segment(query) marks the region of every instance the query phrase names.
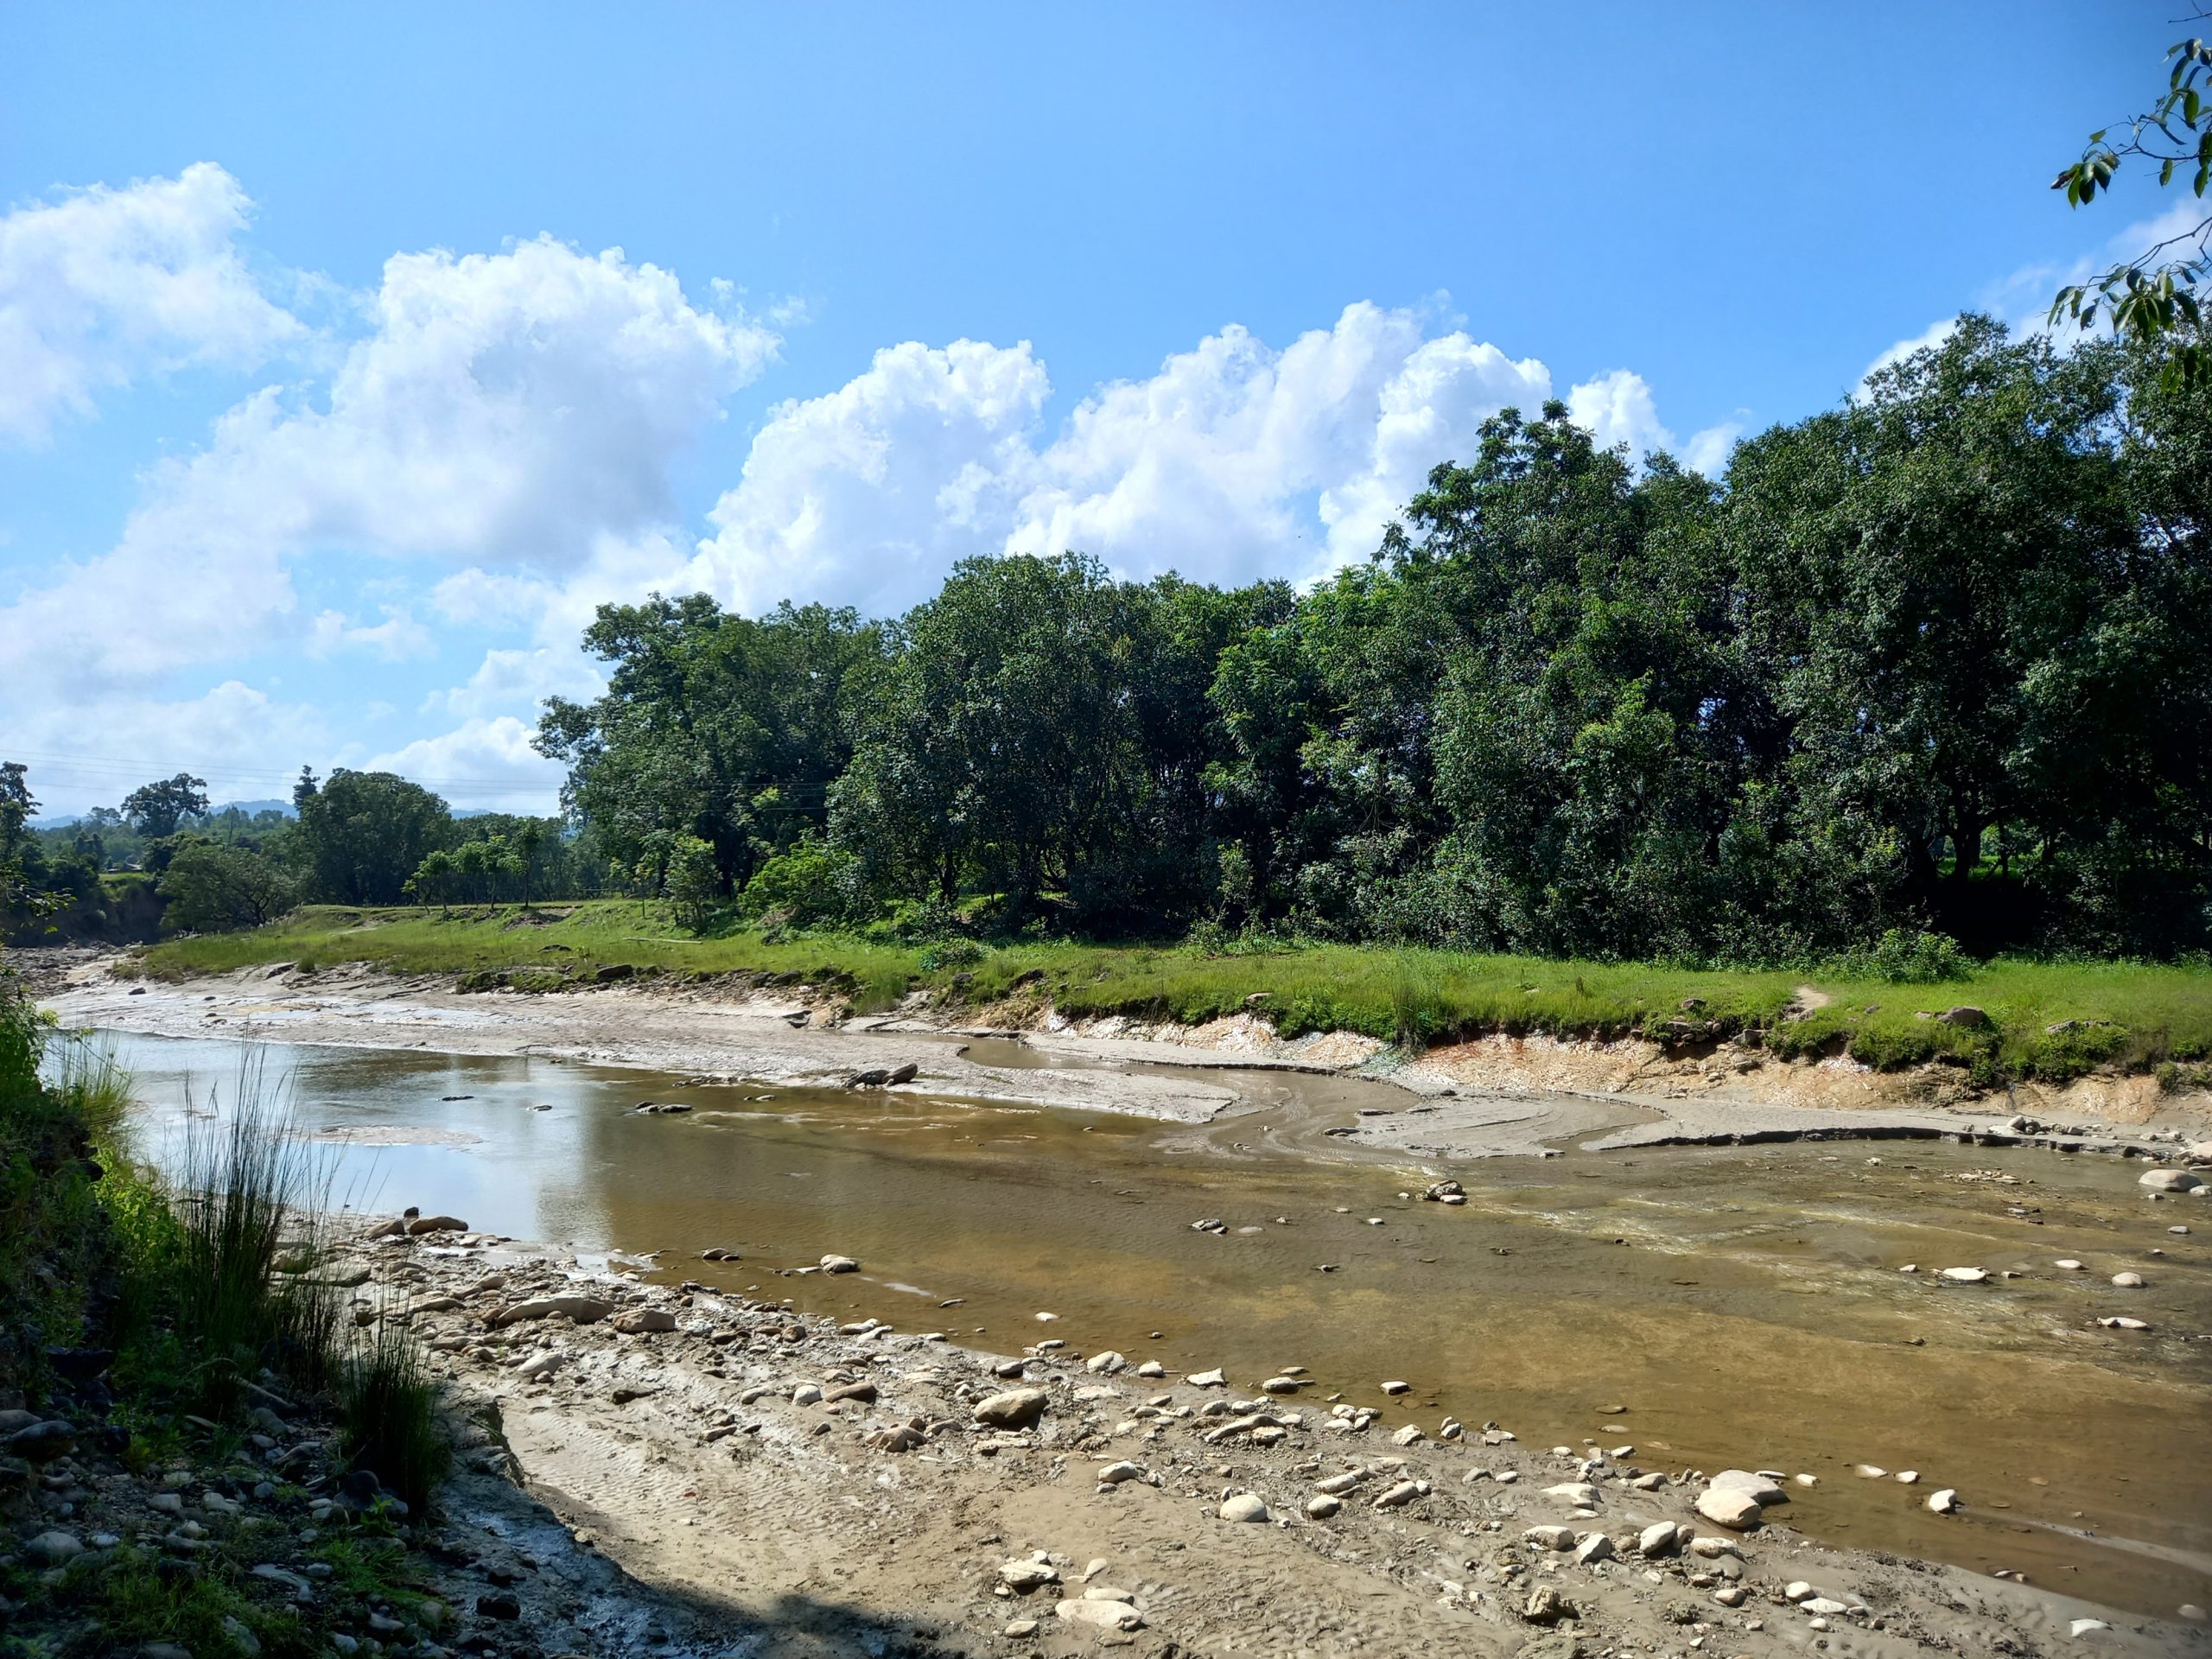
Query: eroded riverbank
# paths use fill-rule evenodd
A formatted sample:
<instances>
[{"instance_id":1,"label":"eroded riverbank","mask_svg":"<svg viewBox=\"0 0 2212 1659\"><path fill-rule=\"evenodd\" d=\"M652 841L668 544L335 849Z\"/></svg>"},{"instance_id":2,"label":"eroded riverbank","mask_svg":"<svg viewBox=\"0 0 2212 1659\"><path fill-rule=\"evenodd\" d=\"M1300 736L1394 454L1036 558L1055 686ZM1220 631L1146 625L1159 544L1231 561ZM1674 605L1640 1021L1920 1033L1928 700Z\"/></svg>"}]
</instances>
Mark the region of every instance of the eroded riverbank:
<instances>
[{"instance_id":1,"label":"eroded riverbank","mask_svg":"<svg viewBox=\"0 0 2212 1659\"><path fill-rule=\"evenodd\" d=\"M1322 1164L1305 1154L1314 1122L1352 1114L1347 1089L1417 1107L1406 1095L1337 1077L1261 1073L1238 1114L1198 1127L924 1094L711 1084L547 1059L308 1047L259 1051L291 1076L308 1130L332 1142L345 1189L370 1207L409 1202L586 1254L656 1252L664 1277L945 1334L976 1348L1011 1352L1046 1334L1185 1372L1220 1365L1249 1383L1298 1363L1322 1391L1383 1412L1376 1429L1503 1421L1533 1445L1635 1442L1653 1469L1758 1465L1815 1476L1792 1508L1793 1523L1828 1541L2013 1572L2111 1605L2165 1612L2209 1593L2204 1424L2212 1392L2212 1284L2196 1252L2198 1200L2150 1201L2130 1160L1938 1144L1667 1150L1460 1166L1470 1202L1454 1208L1414 1198L1436 1166L1367 1152ZM239 1049L230 1038L126 1047L159 1117L227 1089ZM861 1259L858 1274L782 1276L834 1249ZM1940 1484L1966 1495L1962 1516L1930 1515L1923 1498ZM1854 1475L1858 1463L1921 1472L1914 1487ZM1945 1287L1937 1269L1985 1267L1988 1285ZM2138 1316L2150 1330L2120 1332L2096 1319ZM697 1261L707 1249L737 1249L736 1266ZM639 1116L642 1098L691 1109Z\"/></svg>"}]
</instances>

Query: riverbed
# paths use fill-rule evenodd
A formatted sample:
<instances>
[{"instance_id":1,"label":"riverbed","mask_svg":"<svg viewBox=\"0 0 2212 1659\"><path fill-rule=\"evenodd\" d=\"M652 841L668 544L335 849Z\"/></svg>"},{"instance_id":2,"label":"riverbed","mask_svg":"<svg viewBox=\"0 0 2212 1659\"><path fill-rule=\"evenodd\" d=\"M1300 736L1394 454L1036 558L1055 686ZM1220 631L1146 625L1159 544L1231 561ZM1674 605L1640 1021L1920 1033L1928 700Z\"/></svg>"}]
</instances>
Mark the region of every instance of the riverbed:
<instances>
[{"instance_id":1,"label":"riverbed","mask_svg":"<svg viewBox=\"0 0 2212 1659\"><path fill-rule=\"evenodd\" d=\"M2212 1599L2211 1279L2202 1252L2212 1204L2149 1200L2125 1160L1931 1143L1673 1149L1437 1165L1393 1161L1324 1138L1360 1113L1414 1109L1402 1092L1344 1077L1217 1072L1250 1106L1206 1125L868 1090L722 1084L532 1056L475 1056L118 1035L108 1039L139 1081L148 1155L172 1156L199 1113L232 1109L247 1057L322 1157L336 1201L383 1214L409 1205L582 1253L652 1258L661 1276L789 1297L810 1311L872 1316L998 1352L1052 1337L1187 1371L1219 1365L1244 1385L1292 1364L1393 1421L1505 1422L1531 1444L1630 1446L1653 1468L1760 1467L1815 1478L1791 1487L1790 1524L1831 1542L2007 1571L2108 1605L2159 1613ZM792 1274L833 1249L861 1259L857 1275ZM1463 1208L1418 1198L1440 1173L1466 1184ZM1923 1503L1937 1486L1956 1487L1967 1512L1939 1518ZM1945 1287L1939 1268L1985 1267L1989 1284ZM2099 1327L2113 1313L2148 1321L2141 1333ZM737 1250L737 1263L701 1262L708 1248Z\"/></svg>"}]
</instances>

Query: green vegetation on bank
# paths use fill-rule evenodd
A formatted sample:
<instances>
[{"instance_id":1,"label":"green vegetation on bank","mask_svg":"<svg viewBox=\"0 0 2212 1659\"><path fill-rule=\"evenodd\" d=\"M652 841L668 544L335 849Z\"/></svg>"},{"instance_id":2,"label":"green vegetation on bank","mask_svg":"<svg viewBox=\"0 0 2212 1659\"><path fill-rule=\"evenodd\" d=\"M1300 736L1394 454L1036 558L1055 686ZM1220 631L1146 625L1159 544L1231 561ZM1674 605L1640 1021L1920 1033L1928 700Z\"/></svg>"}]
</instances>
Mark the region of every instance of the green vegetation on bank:
<instances>
[{"instance_id":1,"label":"green vegetation on bank","mask_svg":"<svg viewBox=\"0 0 2212 1659\"><path fill-rule=\"evenodd\" d=\"M41 1503L66 1544L93 1543L42 1559L29 1552L0 1559L0 1655L92 1656L166 1641L196 1653L260 1652L273 1659L328 1654L330 1635L364 1624L373 1608L427 1607L398 1539L401 1523L423 1509L448 1452L433 1391L406 1334L387 1325L373 1338L356 1334L346 1290L324 1272L315 1155L249 1086L213 1128L196 1127L175 1177L158 1180L134 1163L124 1122L129 1082L99 1054L43 1026L12 972L0 964L0 1406L41 1420L20 1434L0 1433L0 1504ZM188 1528L188 1547L96 1537L101 1506L154 1492L174 1471L206 1492L229 1492L232 1520L213 1539ZM270 1556L324 1580L311 1602L251 1569ZM311 1493L329 1497L341 1477L353 1506L310 1518Z\"/></svg>"},{"instance_id":2,"label":"green vegetation on bank","mask_svg":"<svg viewBox=\"0 0 2212 1659\"><path fill-rule=\"evenodd\" d=\"M2098 1069L2198 1068L2212 1058L2212 970L2202 965L1999 959L1980 965L1909 939L1808 971L1679 968L1349 945L1105 945L1021 940L995 947L963 938L911 942L829 933L696 932L677 925L663 906L600 900L537 911L310 908L256 931L167 942L144 952L142 971L165 979L291 962L311 970L358 962L395 975L453 975L471 988L550 991L594 982L608 971L693 979L744 975L837 986L862 1010L883 1009L916 988L970 1006L1027 996L1073 1017L1114 1014L1191 1024L1242 1012L1263 1012L1286 1036L1338 1028L1417 1046L1494 1032L1608 1037L1639 1033L1679 1043L1749 1033L1783 1056L1844 1052L1885 1068L1936 1060L1966 1065L1983 1082L2031 1077L2061 1081ZM1982 1010L1986 1027L1925 1017L1963 1006Z\"/></svg>"}]
</instances>

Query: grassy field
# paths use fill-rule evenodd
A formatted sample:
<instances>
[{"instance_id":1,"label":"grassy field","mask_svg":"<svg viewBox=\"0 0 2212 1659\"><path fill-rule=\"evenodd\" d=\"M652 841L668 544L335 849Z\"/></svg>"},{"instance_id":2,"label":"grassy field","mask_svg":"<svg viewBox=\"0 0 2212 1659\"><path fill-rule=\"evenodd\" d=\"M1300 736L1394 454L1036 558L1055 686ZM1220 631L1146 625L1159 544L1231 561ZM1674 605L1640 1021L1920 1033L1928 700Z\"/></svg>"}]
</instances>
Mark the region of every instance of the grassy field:
<instances>
[{"instance_id":1,"label":"grassy field","mask_svg":"<svg viewBox=\"0 0 2212 1659\"><path fill-rule=\"evenodd\" d=\"M1335 1028L1430 1043L1488 1032L1696 1037L1755 1032L1782 1054L1844 1052L1885 1068L1940 1060L1961 1065L1987 1083L2028 1076L2059 1081L2101 1068L2197 1077L2212 1058L2212 972L2193 967L1997 959L1947 983L1910 984L1834 974L1708 970L1329 945L1209 956L1190 947L1019 944L947 962L944 949L836 937L769 939L746 931L698 938L676 928L658 908L626 901L595 901L534 911L308 908L265 930L168 942L144 952L143 972L169 979L289 961L317 967L359 961L392 973L456 975L473 986L552 990L612 968L690 977L747 973L840 984L862 1009L884 1008L916 987L981 1003L1019 993L1046 996L1067 1014L1123 1014L1192 1023L1252 1007L1266 1012L1287 1035ZM1965 1004L1983 1010L1990 1024L1977 1027L1923 1017Z\"/></svg>"}]
</instances>

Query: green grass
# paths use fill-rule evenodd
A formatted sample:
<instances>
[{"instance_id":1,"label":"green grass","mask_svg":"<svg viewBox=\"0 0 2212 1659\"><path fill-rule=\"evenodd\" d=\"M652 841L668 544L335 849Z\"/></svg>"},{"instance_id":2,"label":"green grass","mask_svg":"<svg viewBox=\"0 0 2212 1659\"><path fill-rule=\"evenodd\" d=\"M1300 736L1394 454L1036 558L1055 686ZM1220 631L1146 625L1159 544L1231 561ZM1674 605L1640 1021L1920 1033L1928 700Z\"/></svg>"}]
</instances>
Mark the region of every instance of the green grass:
<instances>
[{"instance_id":1,"label":"green grass","mask_svg":"<svg viewBox=\"0 0 2212 1659\"><path fill-rule=\"evenodd\" d=\"M1986 1084L2029 1077L2063 1081L2101 1068L2185 1077L2212 1056L2212 971L2202 966L1998 959L1942 984L1896 984L1867 969L1805 972L1707 969L1320 944L1207 953L1194 947L1024 943L970 953L836 936L766 938L744 931L699 938L677 928L660 908L629 901L591 901L540 911L306 909L263 931L168 942L144 953L143 972L171 979L289 961L325 967L357 961L397 975L454 975L472 987L546 990L589 981L604 968L690 978L733 975L838 986L861 1010L881 1009L917 987L980 1005L1013 995L1046 1000L1070 1016L1118 1014L1192 1024L1249 1009L1264 1012L1287 1037L1325 1030L1352 1030L1412 1049L1492 1032L1615 1038L1638 1033L1683 1041L1753 1033L1784 1056L1846 1052L1882 1068L1939 1061L1964 1067ZM1924 1017L1963 1004L1982 1008L1993 1024L1980 1030Z\"/></svg>"}]
</instances>

